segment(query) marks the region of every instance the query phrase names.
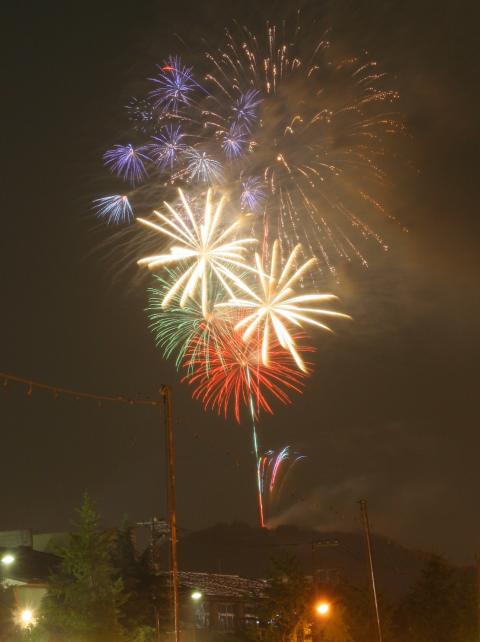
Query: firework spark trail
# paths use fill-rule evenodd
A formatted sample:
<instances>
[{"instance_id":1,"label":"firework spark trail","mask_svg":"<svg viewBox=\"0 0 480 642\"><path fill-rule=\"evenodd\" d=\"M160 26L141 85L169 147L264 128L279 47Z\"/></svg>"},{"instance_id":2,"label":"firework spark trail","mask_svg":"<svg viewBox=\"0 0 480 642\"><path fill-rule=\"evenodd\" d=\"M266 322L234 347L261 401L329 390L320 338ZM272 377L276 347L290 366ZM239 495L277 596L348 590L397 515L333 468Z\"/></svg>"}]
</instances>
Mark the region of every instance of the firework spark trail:
<instances>
[{"instance_id":1,"label":"firework spark trail","mask_svg":"<svg viewBox=\"0 0 480 642\"><path fill-rule=\"evenodd\" d=\"M164 203L172 216L169 218L155 210L156 216L160 219L161 225L142 218L136 220L180 244L170 247L170 254L160 254L146 257L138 261L138 265L146 265L152 270L162 266L175 264L188 265L163 298L162 307L168 307L175 295L181 291L180 307L184 307L189 299L193 297L199 284L201 288L201 302L203 314L206 319L210 311L209 282L213 276L217 279L230 295L234 295L231 284L241 285L242 281L232 269L238 269L255 271L244 263L244 253L247 246L258 242L253 238L235 238L240 223L238 219L224 229L222 225L222 211L225 200L223 196L214 209L211 200L211 191L208 189L202 220L195 216L183 192L179 190L180 197L187 216L186 222L168 203Z\"/></svg>"},{"instance_id":2,"label":"firework spark trail","mask_svg":"<svg viewBox=\"0 0 480 642\"><path fill-rule=\"evenodd\" d=\"M211 351L220 350L222 341L228 335L234 335L233 325L228 317L213 306L215 302L221 300L222 289L213 285L209 288L212 305L206 319L203 313L201 302L194 298L189 299L188 304L181 307L179 292L172 299L168 308L163 307L162 302L172 286L179 278L179 273L175 271L166 269L166 277L155 276L157 287L149 289L149 304L147 308L150 329L153 333L156 345L162 349L164 358L174 357L177 370L184 364L187 353L192 364L196 362L197 357L204 354L207 359Z\"/></svg>"},{"instance_id":3,"label":"firework spark trail","mask_svg":"<svg viewBox=\"0 0 480 642\"><path fill-rule=\"evenodd\" d=\"M260 469L261 463L261 459L259 455L259 446L255 418L255 410L252 392L250 372L248 365L246 368L246 374L249 396L248 402L250 411L252 426L252 437L255 460L258 499L260 528L264 528L265 524L264 513L261 474Z\"/></svg>"},{"instance_id":4,"label":"firework spark trail","mask_svg":"<svg viewBox=\"0 0 480 642\"><path fill-rule=\"evenodd\" d=\"M270 348L271 364L267 368L262 362L260 356L260 343L252 339L247 345L237 333L228 331L224 334L219 333L217 344L200 345L190 344L184 363L187 373L182 380L194 386L193 397L202 401L205 409L211 408L227 418L231 410L236 420L240 423L241 407L245 406L250 410L250 395L253 395L255 416L258 420L261 410L273 414L271 400L275 399L285 404L291 403L289 393L294 392L301 393L304 385L305 374L295 367L288 352L282 349L278 342L273 338ZM303 353L313 353L313 348L301 345L298 350ZM250 381L246 380L248 367Z\"/></svg>"},{"instance_id":5,"label":"firework spark trail","mask_svg":"<svg viewBox=\"0 0 480 642\"><path fill-rule=\"evenodd\" d=\"M277 451L270 450L260 456L258 469L260 477L260 488L262 495L262 506L267 515L271 512L291 471L298 462L306 458L306 456L294 451L291 446L288 445Z\"/></svg>"},{"instance_id":6,"label":"firework spark trail","mask_svg":"<svg viewBox=\"0 0 480 642\"><path fill-rule=\"evenodd\" d=\"M329 331L329 326L317 320L316 316L324 316L350 318L348 315L331 310L316 307L317 302L330 300L338 298L331 294L296 294L294 287L316 262L315 257L296 267L301 246L297 245L282 266L279 242L275 241L272 248L269 273L265 268L264 263L258 254L255 255L257 267L257 278L258 286L255 290L239 285L250 298L232 298L228 303L219 303L216 307L239 308L246 311L246 315L235 325L235 330L242 331L242 339L247 342L255 331L263 336L261 352L263 365L268 366L271 361L269 348L273 334L284 349L289 351L298 367L306 374L307 368L299 353L289 328L293 326L297 331L304 323ZM307 308L305 304L310 304Z\"/></svg>"},{"instance_id":7,"label":"firework spark trail","mask_svg":"<svg viewBox=\"0 0 480 642\"><path fill-rule=\"evenodd\" d=\"M126 195L112 195L93 200L92 206L96 211L97 217L106 219L108 223L130 223L134 218L133 211L128 198Z\"/></svg>"},{"instance_id":8,"label":"firework spark trail","mask_svg":"<svg viewBox=\"0 0 480 642\"><path fill-rule=\"evenodd\" d=\"M260 344L246 346L239 336L233 332L220 337L216 344L200 342L199 346L193 342L188 349L185 364L188 373L183 379L194 385L193 397L201 400L206 408L216 409L219 414L223 412L226 417L231 404L236 419L240 423L240 406L245 405L249 412L251 425L253 453L255 458L257 497L260 527L265 527L263 476L257 425L260 409L272 413L271 405L266 396L267 393L285 403L291 403L287 392L292 391L301 392L304 375L290 365L288 355L273 341L272 350L274 358L270 367L266 368L262 365L259 354ZM312 348L302 348L310 352Z\"/></svg>"}]
</instances>

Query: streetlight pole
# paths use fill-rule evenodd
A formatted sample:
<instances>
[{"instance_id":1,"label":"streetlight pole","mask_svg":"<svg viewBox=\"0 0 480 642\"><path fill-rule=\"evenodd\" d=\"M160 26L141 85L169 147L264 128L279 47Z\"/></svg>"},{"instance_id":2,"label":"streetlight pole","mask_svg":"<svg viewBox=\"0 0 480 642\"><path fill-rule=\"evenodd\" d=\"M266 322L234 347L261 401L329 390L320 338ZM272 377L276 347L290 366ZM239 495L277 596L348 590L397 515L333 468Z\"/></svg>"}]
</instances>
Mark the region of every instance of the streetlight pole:
<instances>
[{"instance_id":1,"label":"streetlight pole","mask_svg":"<svg viewBox=\"0 0 480 642\"><path fill-rule=\"evenodd\" d=\"M167 499L170 545L170 566L172 590L172 598L173 614L175 637L175 642L180 642L179 599L179 585L177 551L177 530L176 507L176 486L173 429L172 391L169 385L163 385L159 391L163 399L167 462Z\"/></svg>"}]
</instances>

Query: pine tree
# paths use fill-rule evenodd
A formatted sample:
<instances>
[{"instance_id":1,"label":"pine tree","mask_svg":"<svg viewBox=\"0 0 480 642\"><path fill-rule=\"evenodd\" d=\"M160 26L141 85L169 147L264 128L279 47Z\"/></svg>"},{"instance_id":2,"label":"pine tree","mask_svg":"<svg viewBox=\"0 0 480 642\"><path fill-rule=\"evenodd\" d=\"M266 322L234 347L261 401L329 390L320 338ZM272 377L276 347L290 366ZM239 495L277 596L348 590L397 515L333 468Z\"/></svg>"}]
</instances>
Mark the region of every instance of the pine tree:
<instances>
[{"instance_id":1,"label":"pine tree","mask_svg":"<svg viewBox=\"0 0 480 642\"><path fill-rule=\"evenodd\" d=\"M456 601L456 585L453 570L440 556L432 555L427 561L422 571L421 577L402 601L396 613L396 618L401 635L401 639L410 642L454 642L457 638L456 634L459 622L459 614Z\"/></svg>"},{"instance_id":2,"label":"pine tree","mask_svg":"<svg viewBox=\"0 0 480 642\"><path fill-rule=\"evenodd\" d=\"M308 625L306 614L306 604L311 602L311 588L307 585L296 560L292 557L282 557L273 561L271 577L266 587L262 598L259 604L259 613L262 623L261 636L266 640L271 640L277 642L301 642L305 636L305 629Z\"/></svg>"},{"instance_id":3,"label":"pine tree","mask_svg":"<svg viewBox=\"0 0 480 642\"><path fill-rule=\"evenodd\" d=\"M155 638L157 618L160 624L164 624L167 619L169 606L167 580L165 576L153 573L150 562L150 553L148 549L142 555L138 555L132 536L132 527L126 523L117 531L114 553L114 562L124 586L126 600L122 610L121 621L132 640L140 639L146 640Z\"/></svg>"},{"instance_id":4,"label":"pine tree","mask_svg":"<svg viewBox=\"0 0 480 642\"><path fill-rule=\"evenodd\" d=\"M93 503L89 496L85 494L68 545L59 551L61 562L58 569L50 578L48 591L43 608L43 625L48 632L63 639L73 639L77 642L119 642L123 636L123 631L119 621L119 612L124 599L122 581L117 576L111 560L113 540L113 533L100 531L99 516Z\"/></svg>"}]
</instances>

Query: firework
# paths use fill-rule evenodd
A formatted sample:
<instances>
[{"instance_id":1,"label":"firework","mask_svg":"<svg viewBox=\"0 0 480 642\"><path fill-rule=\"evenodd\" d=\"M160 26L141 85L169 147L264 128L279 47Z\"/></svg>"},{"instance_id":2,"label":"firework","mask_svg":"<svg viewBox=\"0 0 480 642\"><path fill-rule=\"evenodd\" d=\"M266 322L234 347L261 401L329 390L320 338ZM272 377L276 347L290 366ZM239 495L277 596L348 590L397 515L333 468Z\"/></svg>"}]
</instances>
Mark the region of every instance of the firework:
<instances>
[{"instance_id":1,"label":"firework","mask_svg":"<svg viewBox=\"0 0 480 642\"><path fill-rule=\"evenodd\" d=\"M279 481L282 476L284 479L288 471L298 462L307 457L294 451L288 445L278 451L269 450L261 458L260 466L262 483L262 492L267 493L271 497L277 488Z\"/></svg>"},{"instance_id":2,"label":"firework","mask_svg":"<svg viewBox=\"0 0 480 642\"><path fill-rule=\"evenodd\" d=\"M292 326L297 329L307 324L329 331L332 331L326 324L318 321L316 317L321 316L350 318L348 315L315 306L322 301L328 301L338 298L331 294L300 294L294 290L299 284L300 280L317 262L313 257L297 268L297 260L302 246L297 245L282 266L279 241L274 241L271 253L270 270L266 267L258 254L255 255L257 270L257 289L243 287L249 298L234 298L226 303L219 303L216 307L230 307L239 308L246 311L246 315L235 325L235 329L242 332L243 341L248 342L254 334L261 335L262 339L261 353L263 366L269 366L273 359L270 349L273 334L282 348L289 351L298 367L306 374L307 368L297 349L295 341L290 330Z\"/></svg>"},{"instance_id":3,"label":"firework","mask_svg":"<svg viewBox=\"0 0 480 642\"><path fill-rule=\"evenodd\" d=\"M259 212L261 210L266 198L266 193L265 188L260 178L249 176L241 183L240 200L241 209L255 213Z\"/></svg>"},{"instance_id":4,"label":"firework","mask_svg":"<svg viewBox=\"0 0 480 642\"><path fill-rule=\"evenodd\" d=\"M260 448L256 423L262 410L272 413L271 400L276 399L285 404L290 403L290 392L302 393L304 374L294 367L288 353L274 340L270 347L273 362L266 368L259 357L261 348L258 342L250 341L246 344L235 332L232 326L229 332L217 334L215 343L202 343L199 350L194 344L189 348L185 362L189 374L183 379L194 386L193 397L202 401L205 409L210 408L227 417L231 408L237 421L240 422L241 407L246 407L250 416L253 453L255 461L257 493L260 526L264 528L264 503L262 487ZM302 347L302 351L312 352L312 348Z\"/></svg>"},{"instance_id":5,"label":"firework","mask_svg":"<svg viewBox=\"0 0 480 642\"><path fill-rule=\"evenodd\" d=\"M106 219L108 223L121 223L130 222L134 219L133 211L128 198L126 195L113 195L95 199L92 203L98 217Z\"/></svg>"},{"instance_id":6,"label":"firework","mask_svg":"<svg viewBox=\"0 0 480 642\"><path fill-rule=\"evenodd\" d=\"M300 242L319 258L320 267L326 266L334 273L337 261L357 259L367 264L365 246L370 239L387 250L388 244L378 230L380 219L391 218L382 202L389 183L386 171L393 137L405 129L396 112L397 92L389 88L387 78L377 64L364 56L338 56L328 37L314 34L314 29L268 26L263 33L255 34L244 28L227 31L224 40L205 53L202 73L176 55L172 55L161 65L146 96L130 100L127 108L136 138L146 137L139 146L118 145L104 155L105 162L116 174L135 184L151 179L156 183L216 185L219 181L227 185L238 208L258 214L250 220L254 234L270 242L276 238L284 238L290 249ZM156 171L148 178L146 166L151 159Z\"/></svg>"},{"instance_id":7,"label":"firework","mask_svg":"<svg viewBox=\"0 0 480 642\"><path fill-rule=\"evenodd\" d=\"M240 126L236 122L229 127L229 129L224 133L222 141L222 148L227 158L231 160L240 157L244 153L248 141L247 132Z\"/></svg>"},{"instance_id":8,"label":"firework","mask_svg":"<svg viewBox=\"0 0 480 642\"><path fill-rule=\"evenodd\" d=\"M334 271L334 258L366 260L360 248L360 242L371 238L386 249L386 243L369 221L374 214L384 217L386 213L381 198L386 180L385 162L390 137L404 129L392 106L399 100L397 92L388 88L385 74L378 69L377 63L362 56L336 57L331 43L326 36L320 39L308 35L308 29L270 26L259 36L244 28L226 31L224 44L213 53L207 52L206 56L211 65L202 85L209 94L200 104L204 120L205 137L224 141L232 130L242 133L242 144L235 147L235 154L224 143L217 156L223 153L228 181L241 186L250 177L260 179L264 190L262 233L268 238L284 236L308 247Z\"/></svg>"},{"instance_id":9,"label":"firework","mask_svg":"<svg viewBox=\"0 0 480 642\"><path fill-rule=\"evenodd\" d=\"M128 117L135 131L139 131L143 134L147 134L155 128L155 113L150 101L146 98L140 98L132 97L125 107Z\"/></svg>"},{"instance_id":10,"label":"firework","mask_svg":"<svg viewBox=\"0 0 480 642\"><path fill-rule=\"evenodd\" d=\"M270 450L258 458L258 474L260 481L260 491L262 498L262 511L268 508L271 510L274 506L280 494L288 476L295 465L300 461L306 458L306 456L296 452L290 446L286 446L278 451Z\"/></svg>"},{"instance_id":11,"label":"firework","mask_svg":"<svg viewBox=\"0 0 480 642\"><path fill-rule=\"evenodd\" d=\"M292 32L285 23L280 30L269 24L264 34L255 35L242 26L226 32L223 42L213 44L201 63L172 55L159 67L145 94L126 104L132 144L116 144L103 155L106 167L133 187L124 191L134 198L135 209L153 210L160 191L178 187L179 207L165 203L166 211L136 220L157 234L147 237L133 229L128 251L142 257L137 263L156 272L156 285L150 289L148 312L154 339L166 358L172 357L204 407L240 421L243 408L249 414L255 460L260 524L264 525L264 504L271 507L289 471L302 457L288 447L261 455L257 422L261 412L272 412L273 402L290 403L291 393L301 393L309 368L304 354L313 350L304 343L306 327L331 331L325 318L350 317L320 304L337 298L314 287L324 266L335 273L337 261L357 259L366 264L364 245L371 240L388 249L378 228L378 217L391 218L382 203L387 177L389 138L404 129L392 106L399 98L375 63L361 56L339 57L327 37L311 39L298 25ZM96 214L109 222L130 222L134 217L128 196L112 195L94 200ZM225 197L212 198L219 184L227 193L234 210L243 216L227 216L224 211ZM259 241L263 250L250 258L249 249ZM181 188L187 185L194 196L189 202ZM300 260L302 246L311 258ZM122 241L130 231L121 229ZM277 239L282 239L285 256Z\"/></svg>"},{"instance_id":12,"label":"firework","mask_svg":"<svg viewBox=\"0 0 480 642\"><path fill-rule=\"evenodd\" d=\"M151 79L156 87L150 92L150 96L155 107L165 111L172 110L176 113L180 107L189 105L191 101L190 97L197 85L192 76L192 68L183 65L179 57L171 56L162 66L158 68L158 76Z\"/></svg>"},{"instance_id":13,"label":"firework","mask_svg":"<svg viewBox=\"0 0 480 642\"><path fill-rule=\"evenodd\" d=\"M158 135L153 137L153 143L149 145L149 151L153 161L157 164L160 169L168 169L172 170L178 160L180 155L186 150L186 145L182 141L184 135L179 126L167 125L162 129Z\"/></svg>"},{"instance_id":14,"label":"firework","mask_svg":"<svg viewBox=\"0 0 480 642\"><path fill-rule=\"evenodd\" d=\"M147 146L134 147L130 144L126 145L120 145L116 144L112 149L105 152L104 157L105 164L110 167L115 174L124 178L129 181L133 185L137 184L145 179L147 174L145 163L151 160L147 154L148 149Z\"/></svg>"},{"instance_id":15,"label":"firework","mask_svg":"<svg viewBox=\"0 0 480 642\"><path fill-rule=\"evenodd\" d=\"M185 158L187 162L186 171L179 173L179 176L186 174L190 180L195 180L210 184L220 181L222 177L222 163L212 157L205 151L190 147L185 153Z\"/></svg>"},{"instance_id":16,"label":"firework","mask_svg":"<svg viewBox=\"0 0 480 642\"><path fill-rule=\"evenodd\" d=\"M260 344L253 339L246 344L238 334L230 332L225 335L219 335L217 345L210 344L198 350L193 347L188 350L185 364L192 372L183 379L194 387L193 397L202 401L205 409L210 408L227 417L231 409L236 420L240 423L241 407L246 407L257 419L261 410L272 414L272 400L276 399L284 404L290 404L290 393L294 392L299 393L303 390L305 374L295 368L290 356L273 337L270 346L270 365L265 367L260 356ZM300 346L299 351L312 352L311 348Z\"/></svg>"},{"instance_id":17,"label":"firework","mask_svg":"<svg viewBox=\"0 0 480 642\"><path fill-rule=\"evenodd\" d=\"M180 297L178 293L173 297L168 308L163 307L162 302L174 283L178 280L179 276L178 272L166 270L166 277L155 276L157 288L149 288L149 304L147 310L150 323L149 326L154 335L156 345L162 349L165 358L173 357L178 368L185 364L187 352L189 354L188 363L195 364L198 358L207 358L207 370L208 368L208 356L219 348L228 333L234 334L233 325L227 317L214 307L214 302L219 301L222 293L219 288L212 288L211 299L213 304L206 318L203 313L201 303L195 298L190 298L187 305L180 306Z\"/></svg>"},{"instance_id":18,"label":"firework","mask_svg":"<svg viewBox=\"0 0 480 642\"><path fill-rule=\"evenodd\" d=\"M232 296L233 292L230 283L241 285L241 280L233 269L253 270L244 264L244 253L248 245L256 243L256 239L250 238L235 239L241 223L238 219L226 227L222 227L222 212L225 199L222 196L214 208L212 202L210 189L207 193L203 215L200 219L196 217L182 191L178 191L187 217L184 217L165 202L171 217L155 212L161 224L140 218L136 220L175 241L180 245L171 246L169 254L160 254L143 258L138 261L139 265L147 265L152 270L161 266L180 264L186 268L165 295L161 304L165 308L181 290L180 307L184 307L189 299L195 296L198 284L201 286L201 305L205 319L210 311L209 284L214 276Z\"/></svg>"}]
</instances>

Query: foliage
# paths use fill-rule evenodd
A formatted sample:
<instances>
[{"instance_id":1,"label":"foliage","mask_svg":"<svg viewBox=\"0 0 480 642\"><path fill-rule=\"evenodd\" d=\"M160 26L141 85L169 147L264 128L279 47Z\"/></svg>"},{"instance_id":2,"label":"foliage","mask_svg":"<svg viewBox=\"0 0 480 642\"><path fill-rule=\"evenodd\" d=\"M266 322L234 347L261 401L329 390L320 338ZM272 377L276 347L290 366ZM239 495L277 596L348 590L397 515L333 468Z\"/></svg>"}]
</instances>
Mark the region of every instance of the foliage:
<instances>
[{"instance_id":1,"label":"foliage","mask_svg":"<svg viewBox=\"0 0 480 642\"><path fill-rule=\"evenodd\" d=\"M271 577L264 594L264 598L259 606L260 617L263 624L263 637L268 640L284 642L302 642L309 628L310 623L309 612L312 601L312 590L306 581L295 558L287 556L274 560Z\"/></svg>"},{"instance_id":2,"label":"foliage","mask_svg":"<svg viewBox=\"0 0 480 642\"><path fill-rule=\"evenodd\" d=\"M85 493L68 546L59 551L61 562L57 571L51 576L47 595L44 601L42 626L51 635L82 642L117 642L123 638L123 628L120 623L120 609L125 600L122 579L116 576L111 557L113 533L100 531L99 516L91 499Z\"/></svg>"},{"instance_id":3,"label":"foliage","mask_svg":"<svg viewBox=\"0 0 480 642\"><path fill-rule=\"evenodd\" d=\"M330 597L333 604L332 613L324 620L320 620L315 614L314 606L318 595L318 589L314 588L310 580L301 573L297 561L292 557L284 557L274 561L271 578L258 607L262 624L260 634L261 639L271 642L303 642L307 636L327 642L353 642L345 615L345 607L332 590Z\"/></svg>"},{"instance_id":4,"label":"foliage","mask_svg":"<svg viewBox=\"0 0 480 642\"><path fill-rule=\"evenodd\" d=\"M338 597L343 607L344 617L348 630L352 632L354 642L370 642L378 637L374 612L371 592L368 586L359 588L343 581L336 589ZM382 637L385 642L394 642L395 639L392 622L392 607L379 594L379 605L382 629Z\"/></svg>"},{"instance_id":5,"label":"foliage","mask_svg":"<svg viewBox=\"0 0 480 642\"><path fill-rule=\"evenodd\" d=\"M165 624L168 620L166 609L168 602L166 579L164 575L157 575L151 571L150 548L146 550L143 555L139 556L135 544L132 527L126 523L118 530L115 540L113 551L113 561L117 572L122 581L124 587L125 601L121 609L120 620L125 629L129 632L129 639L133 642L147 642L154 638L156 621Z\"/></svg>"},{"instance_id":6,"label":"foliage","mask_svg":"<svg viewBox=\"0 0 480 642\"><path fill-rule=\"evenodd\" d=\"M11 588L6 588L0 583L0 642L3 642L10 639L13 628L13 618L14 598Z\"/></svg>"},{"instance_id":7,"label":"foliage","mask_svg":"<svg viewBox=\"0 0 480 642\"><path fill-rule=\"evenodd\" d=\"M477 639L475 609L475 588L474 577L467 574L455 574L454 569L438 556L432 554L426 562L420 578L401 602L396 613L396 621L400 642L472 642Z\"/></svg>"}]
</instances>

